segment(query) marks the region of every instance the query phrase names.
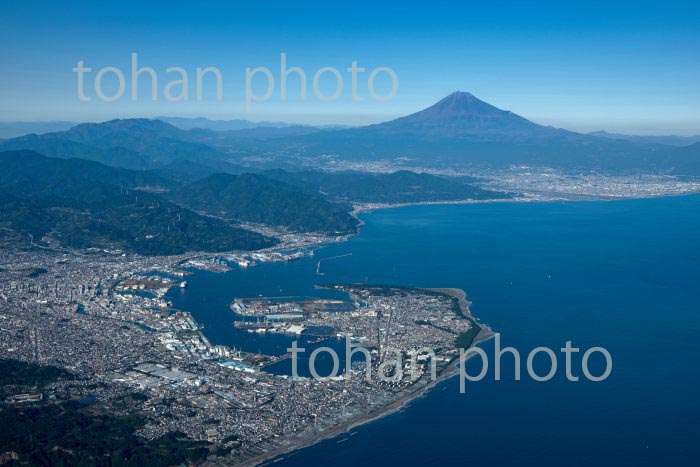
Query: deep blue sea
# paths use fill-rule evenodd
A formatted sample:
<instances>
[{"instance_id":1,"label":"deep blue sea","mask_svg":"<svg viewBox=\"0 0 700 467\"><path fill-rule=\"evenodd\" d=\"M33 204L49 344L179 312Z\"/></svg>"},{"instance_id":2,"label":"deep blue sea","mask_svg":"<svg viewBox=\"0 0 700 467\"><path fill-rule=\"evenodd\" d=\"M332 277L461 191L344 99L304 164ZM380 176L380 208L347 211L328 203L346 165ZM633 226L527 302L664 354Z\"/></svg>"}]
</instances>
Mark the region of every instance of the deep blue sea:
<instances>
[{"instance_id":1,"label":"deep blue sea","mask_svg":"<svg viewBox=\"0 0 700 467\"><path fill-rule=\"evenodd\" d=\"M475 315L502 335L502 344L516 347L523 355L523 373L526 353L539 345L558 349L570 340L575 347L604 346L613 357L612 375L604 382L568 382L564 376L562 356L557 377L550 382L513 381L513 359L503 358L503 380L494 382L492 367L484 381L468 384L466 394L460 394L457 378L446 381L404 411L356 429L355 435L329 440L287 456L275 466L317 466L396 465L417 466L472 465L584 466L698 465L700 454L700 195L610 202L507 203L408 207L366 213L362 233L349 241L318 249L315 257L287 264L270 264L223 274L200 272L188 278L189 288L169 294L177 307L192 312L206 327L206 335L215 343L236 345L250 351L283 352L292 339L284 336L264 337L235 331L228 304L235 296L278 295L329 296L330 292L314 289L314 284L360 282L466 289ZM316 275L316 260L346 253L353 255L322 263L323 276ZM493 340L482 344L492 358ZM591 369L602 363L591 358Z\"/></svg>"}]
</instances>

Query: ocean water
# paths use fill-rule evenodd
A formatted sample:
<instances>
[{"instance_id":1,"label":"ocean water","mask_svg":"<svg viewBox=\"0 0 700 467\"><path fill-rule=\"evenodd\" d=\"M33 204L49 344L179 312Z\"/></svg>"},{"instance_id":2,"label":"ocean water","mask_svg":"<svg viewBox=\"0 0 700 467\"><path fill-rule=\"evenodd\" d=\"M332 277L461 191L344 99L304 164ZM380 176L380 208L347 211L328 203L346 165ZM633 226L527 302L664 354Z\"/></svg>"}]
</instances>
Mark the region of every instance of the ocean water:
<instances>
[{"instance_id":1,"label":"ocean water","mask_svg":"<svg viewBox=\"0 0 700 467\"><path fill-rule=\"evenodd\" d=\"M479 466L508 465L565 466L580 465L697 465L700 450L700 196L691 196L605 202L506 203L407 207L366 213L362 233L349 241L318 249L315 257L288 264L271 264L224 274L198 273L190 278L188 290L172 290L170 297L177 307L190 311L206 326L205 334L215 343L234 345L253 351L283 352L292 339L286 336L262 337L233 330L233 314L226 306L235 296L276 295L332 296L331 292L314 289L314 284L360 282L436 287L456 287L466 289L475 316L502 334L502 343L520 350L524 379L515 382L512 358L503 357L502 381L493 378L493 340L483 344L492 364L484 381L468 383L466 393L460 394L458 378L447 380L400 412L353 430L354 436L343 435L283 457L275 466L335 465ZM550 382L535 382L526 377L525 360L527 353L538 345L561 349L567 340L580 349L603 346L613 355L613 373L604 382L566 381L561 353L557 376ZM316 260L347 253L353 255L322 263L323 276L316 275ZM603 359L592 357L590 366L593 374L602 373ZM573 358L574 373L580 375L580 355ZM538 359L535 367L545 374L548 366ZM479 371L475 360L471 373Z\"/></svg>"}]
</instances>

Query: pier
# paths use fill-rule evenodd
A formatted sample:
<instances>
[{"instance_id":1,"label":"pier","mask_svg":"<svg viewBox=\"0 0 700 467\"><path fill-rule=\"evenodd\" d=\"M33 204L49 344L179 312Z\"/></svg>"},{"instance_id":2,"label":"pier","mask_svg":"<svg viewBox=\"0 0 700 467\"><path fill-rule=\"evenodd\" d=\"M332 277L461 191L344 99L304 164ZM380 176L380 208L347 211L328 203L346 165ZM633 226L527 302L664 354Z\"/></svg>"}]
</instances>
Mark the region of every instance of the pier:
<instances>
[{"instance_id":1,"label":"pier","mask_svg":"<svg viewBox=\"0 0 700 467\"><path fill-rule=\"evenodd\" d=\"M325 274L321 272L321 265L323 261L325 261L342 258L345 257L352 256L352 253L346 253L348 254L339 255L331 257L320 259L317 263L317 269L316 274L321 275Z\"/></svg>"}]
</instances>

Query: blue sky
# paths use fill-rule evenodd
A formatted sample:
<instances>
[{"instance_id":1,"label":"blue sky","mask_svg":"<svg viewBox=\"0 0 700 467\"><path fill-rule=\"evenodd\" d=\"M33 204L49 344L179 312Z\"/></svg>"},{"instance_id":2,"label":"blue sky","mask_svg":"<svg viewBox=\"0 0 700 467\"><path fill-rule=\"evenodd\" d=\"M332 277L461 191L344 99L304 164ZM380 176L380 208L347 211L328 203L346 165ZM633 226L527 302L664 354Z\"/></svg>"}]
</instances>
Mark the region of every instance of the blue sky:
<instances>
[{"instance_id":1,"label":"blue sky","mask_svg":"<svg viewBox=\"0 0 700 467\"><path fill-rule=\"evenodd\" d=\"M700 7L697 2L496 2L377 2L239 2L110 2L104 6L91 2L41 2L5 0L0 10L0 120L50 120L97 121L120 117L169 115L278 120L318 124L362 124L386 120L424 108L455 90L468 91L486 101L541 123L582 131L601 129L639 133L700 133ZM252 103L250 113L245 113L245 68L267 66L278 81L270 100ZM116 102L102 102L95 96L94 77L99 68L116 66L126 74L126 93ZM333 102L323 102L314 97L311 82L315 72L322 67L334 67L345 75L342 96ZM398 93L389 101L374 101L367 93L367 75L375 67L391 67L398 76ZM149 78L139 79L140 100L131 101L131 52L138 53L139 65L152 67L158 72L160 99L151 102ZM206 87L202 102L194 98L196 67L216 66L223 74L223 101L216 100L213 86ZM190 95L188 101L170 102L162 98L163 87L176 76L164 73L167 67L182 67L188 72ZM297 77L288 78L288 100L280 100L279 77L280 55L285 51L289 67L298 66L306 71L308 99L301 101ZM90 103L78 100L76 74L71 71L80 59L93 70L84 83ZM358 92L365 100L358 103L351 98L349 67L354 60L368 71L358 77ZM377 94L388 92L389 77L379 74L375 82ZM327 73L320 81L320 90L332 95L335 83ZM117 89L113 75L106 74L102 84L106 94ZM262 80L254 81L253 91L263 93Z\"/></svg>"}]
</instances>

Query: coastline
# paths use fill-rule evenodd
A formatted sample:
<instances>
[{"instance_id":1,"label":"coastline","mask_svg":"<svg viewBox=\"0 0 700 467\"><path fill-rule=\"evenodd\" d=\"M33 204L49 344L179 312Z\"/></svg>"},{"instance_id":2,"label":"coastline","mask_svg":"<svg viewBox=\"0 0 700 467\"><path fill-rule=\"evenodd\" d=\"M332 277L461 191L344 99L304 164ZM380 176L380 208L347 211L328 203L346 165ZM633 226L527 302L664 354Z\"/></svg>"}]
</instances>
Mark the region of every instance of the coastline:
<instances>
[{"instance_id":1,"label":"coastline","mask_svg":"<svg viewBox=\"0 0 700 467\"><path fill-rule=\"evenodd\" d=\"M401 208L417 206L488 204L497 203L535 203L558 202L590 201L609 202L640 199L695 195L699 192L689 192L688 193L623 196L582 195L581 197L566 196L568 193L549 193L538 196L523 195L517 198L476 200L472 199L441 201L433 201L402 203L356 203L350 213L358 222L353 232L348 233L331 238L305 243L294 243L272 246L254 251L263 252L277 252L288 249L299 248L315 248L332 244L345 242L361 233L361 228L365 225L365 221L361 218L361 214L380 210ZM250 253L250 250L232 250L219 252L193 251L170 257L176 259L176 263L180 264L192 259L242 253ZM317 234L310 231L309 236L314 236Z\"/></svg>"},{"instance_id":2,"label":"coastline","mask_svg":"<svg viewBox=\"0 0 700 467\"><path fill-rule=\"evenodd\" d=\"M350 213L358 222L354 232L339 236L332 240L322 241L305 245L310 248L336 243L342 243L361 233L361 228L365 225L365 221L361 218L361 214L381 210L420 206L460 205L506 203L534 203L586 201L607 202L641 199L696 195L700 195L700 192L693 192L666 194L655 194L620 196L583 194L578 196L568 193L547 192L542 194L522 193L520 197L501 199L489 199L477 200L473 199L395 203L357 203L353 205L353 209ZM259 251L275 251L281 248L275 246Z\"/></svg>"},{"instance_id":3,"label":"coastline","mask_svg":"<svg viewBox=\"0 0 700 467\"><path fill-rule=\"evenodd\" d=\"M457 376L459 372L459 357L456 362L452 360L443 371L433 380L417 388L410 390L393 402L366 414L331 427L321 432L311 434L300 439L295 443L272 450L238 464L232 464L238 466L251 467L267 465L271 465L280 460L286 455L311 446L323 441L336 438L345 433L349 433L354 429L407 409L413 401L424 396L439 384ZM464 316L477 323L469 308L470 303L466 298L467 294L463 289L455 288L423 288L426 290L448 294L458 299L461 311ZM473 341L472 347L493 338L494 333L488 325L479 323L480 331ZM467 359L472 358L476 354L470 354Z\"/></svg>"},{"instance_id":4,"label":"coastline","mask_svg":"<svg viewBox=\"0 0 700 467\"><path fill-rule=\"evenodd\" d=\"M522 198L488 199L479 200L471 199L455 200L433 201L422 201L403 203L359 203L354 205L354 210L350 213L357 218L357 215L366 212L371 212L376 210L402 208L403 207L441 205L456 205L479 204L501 203L551 201L564 200L564 198L534 198L520 197Z\"/></svg>"},{"instance_id":5,"label":"coastline","mask_svg":"<svg viewBox=\"0 0 700 467\"><path fill-rule=\"evenodd\" d=\"M480 323L478 319L473 315L470 309L471 302L467 300L467 294L463 289L455 288L430 288L425 290L427 290L444 293L452 296L458 299L461 312L466 318L470 319L480 327L480 331L475 338L472 344L472 346L489 339L495 334L491 327L487 324Z\"/></svg>"},{"instance_id":6,"label":"coastline","mask_svg":"<svg viewBox=\"0 0 700 467\"><path fill-rule=\"evenodd\" d=\"M409 392L404 396L385 406L367 414L340 424L300 440L295 444L264 453L257 457L240 464L233 464L239 466L252 467L266 465L265 462L311 446L323 441L335 438L345 433L349 433L354 429L373 422L408 408L413 401L425 395L437 385L458 375L459 371L458 365L450 364L449 369L444 370L436 379L417 389Z\"/></svg>"},{"instance_id":7,"label":"coastline","mask_svg":"<svg viewBox=\"0 0 700 467\"><path fill-rule=\"evenodd\" d=\"M322 432L310 434L299 439L294 440L291 444L274 449L239 463L222 463L226 465L251 467L274 464L284 456L324 441L335 438L363 425L379 420L390 415L404 410L415 400L425 395L437 385L459 374L459 362L452 361L447 366L434 380L412 390L407 390L405 394L389 404L358 417L328 428ZM555 201L555 199L544 199L510 198L512 199L464 200L378 205L356 205L351 215L357 219L358 223L354 232L341 236L329 241L323 241L304 245L309 248L322 246L327 244L342 243L361 233L361 229L365 224L360 215L366 212L371 212L375 210L427 205L450 205L481 204L503 202L509 203L520 202ZM428 290L447 294L457 298L462 315L478 324L480 331L472 342L472 347L493 337L494 333L489 326L478 322L473 316L469 307L470 303L466 298L467 294L463 289L455 288L423 288ZM260 251L274 251L289 248L289 244L283 248L277 247L272 247ZM221 459L213 465L222 465ZM472 358L473 354L466 358ZM202 465L212 465L207 463Z\"/></svg>"},{"instance_id":8,"label":"coastline","mask_svg":"<svg viewBox=\"0 0 700 467\"><path fill-rule=\"evenodd\" d=\"M408 390L398 399L369 413L330 427L319 433L309 433L300 438L285 438L288 444L263 453L239 463L224 465L240 465L247 466L270 465L282 459L287 455L326 440L337 438L341 441L346 440L341 436L358 427L378 420L409 407L414 400L425 395L438 384L458 375L458 366L451 362L434 380L418 388ZM501 202L536 202L573 201L564 199L510 199L506 200L471 200L385 205L357 206L352 215L358 216L364 212L370 212L375 210L397 208L413 206L441 204L449 205L458 204L481 204ZM466 299L466 294L463 289L449 288L425 289L448 293L460 301L460 307L467 316L474 318L469 308L470 303ZM343 242L361 233L361 228L366 223L358 217L359 222L355 232L328 241L318 242L314 246ZM474 340L472 345L477 345L493 337L493 332L489 326L479 323L482 329ZM621 199L599 199L598 201L617 201ZM631 197L626 199L638 199L638 197Z\"/></svg>"},{"instance_id":9,"label":"coastline","mask_svg":"<svg viewBox=\"0 0 700 467\"><path fill-rule=\"evenodd\" d=\"M523 203L552 202L559 201L563 202L586 201L609 202L629 200L686 196L700 194L700 191L690 191L675 193L629 194L616 195L604 194L556 192L537 192L513 191L521 196L517 197L500 199L496 198L478 200L472 199L435 201L422 201L402 203L356 203L351 214L357 218L359 214L378 210L399 208L415 206L452 205L484 204L501 203Z\"/></svg>"},{"instance_id":10,"label":"coastline","mask_svg":"<svg viewBox=\"0 0 700 467\"><path fill-rule=\"evenodd\" d=\"M459 374L459 362L452 361L447 366L435 379L417 388L407 390L405 394L389 404L358 417L328 428L321 432L310 434L299 439L295 439L291 444L274 449L239 463L224 464L250 467L274 464L275 459L316 444L322 441L335 438L356 428L404 410L415 400L425 395L437 385ZM471 199L463 200L377 205L373 204L356 205L351 215L357 219L358 223L354 232L333 239L304 245L309 248L344 242L361 233L361 229L365 224L360 215L366 212L371 212L376 210L428 205L459 205L472 204L555 201L555 199L544 199L513 198L505 199L475 200ZM471 312L466 292L462 289L456 288L423 288L423 289L447 294L457 298L462 315L478 324L480 331L472 342L472 346L488 340L495 334L489 326L478 322ZM291 247L287 245L283 247L272 247L260 251L272 251L281 250ZM213 464L221 465L221 460ZM197 256L210 255L201 253ZM466 358L472 358L473 354Z\"/></svg>"}]
</instances>

